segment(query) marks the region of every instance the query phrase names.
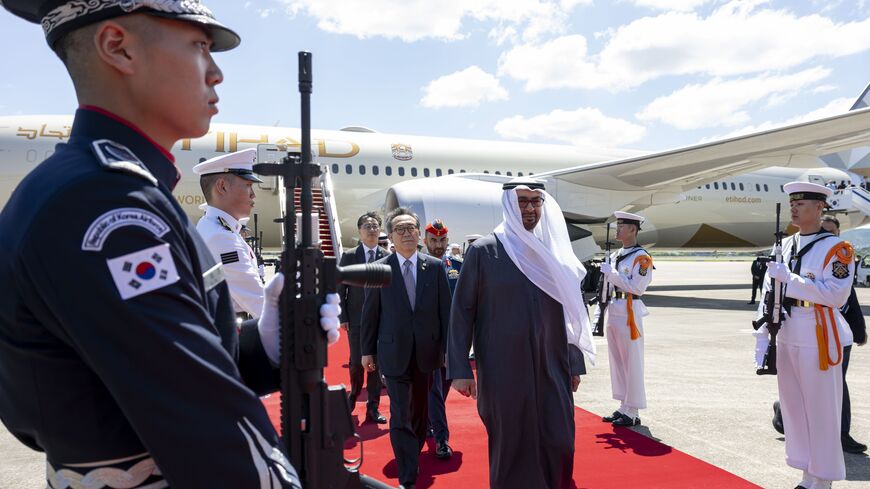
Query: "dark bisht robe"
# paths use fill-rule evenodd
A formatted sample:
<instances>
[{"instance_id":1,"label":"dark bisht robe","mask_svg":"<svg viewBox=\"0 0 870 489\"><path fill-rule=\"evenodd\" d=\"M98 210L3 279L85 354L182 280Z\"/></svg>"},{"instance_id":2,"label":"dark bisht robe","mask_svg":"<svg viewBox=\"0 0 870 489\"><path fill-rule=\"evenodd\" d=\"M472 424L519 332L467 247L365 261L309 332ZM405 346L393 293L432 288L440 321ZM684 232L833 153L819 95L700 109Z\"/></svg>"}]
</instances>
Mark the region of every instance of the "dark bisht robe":
<instances>
[{"instance_id":1,"label":"dark bisht robe","mask_svg":"<svg viewBox=\"0 0 870 489\"><path fill-rule=\"evenodd\" d=\"M568 344L562 306L532 283L514 264L501 244L492 234L475 242L466 254L453 299L448 342L448 378L453 379L472 379L473 375L468 358L469 348L473 342L477 369L478 411L488 433L491 489L572 487L574 444L574 409L570 376L586 373L581 350Z\"/></svg>"}]
</instances>

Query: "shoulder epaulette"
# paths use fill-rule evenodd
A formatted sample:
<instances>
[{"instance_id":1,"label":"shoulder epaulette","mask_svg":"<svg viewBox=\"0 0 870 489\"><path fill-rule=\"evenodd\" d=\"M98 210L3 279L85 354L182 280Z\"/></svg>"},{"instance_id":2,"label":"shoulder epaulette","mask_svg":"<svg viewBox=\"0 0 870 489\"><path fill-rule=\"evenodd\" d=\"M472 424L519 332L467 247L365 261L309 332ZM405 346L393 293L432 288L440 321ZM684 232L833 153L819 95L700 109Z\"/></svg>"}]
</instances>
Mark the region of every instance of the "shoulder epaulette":
<instances>
[{"instance_id":1,"label":"shoulder epaulette","mask_svg":"<svg viewBox=\"0 0 870 489\"><path fill-rule=\"evenodd\" d=\"M101 165L108 170L122 172L138 176L147 180L153 185L157 186L158 182L144 164L133 152L123 145L107 139L96 140L91 143L92 149Z\"/></svg>"},{"instance_id":2,"label":"shoulder epaulette","mask_svg":"<svg viewBox=\"0 0 870 489\"><path fill-rule=\"evenodd\" d=\"M233 232L233 230L222 216L218 216L217 219L219 223L224 229L228 231Z\"/></svg>"}]
</instances>

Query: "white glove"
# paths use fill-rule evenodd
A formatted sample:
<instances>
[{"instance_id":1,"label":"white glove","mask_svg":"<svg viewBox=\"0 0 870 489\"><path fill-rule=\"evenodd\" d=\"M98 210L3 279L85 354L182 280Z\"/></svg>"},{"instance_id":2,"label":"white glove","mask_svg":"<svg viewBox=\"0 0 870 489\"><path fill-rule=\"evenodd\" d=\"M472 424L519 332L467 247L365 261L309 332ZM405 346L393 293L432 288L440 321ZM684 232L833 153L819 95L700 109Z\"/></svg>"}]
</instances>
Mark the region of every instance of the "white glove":
<instances>
[{"instance_id":1,"label":"white glove","mask_svg":"<svg viewBox=\"0 0 870 489\"><path fill-rule=\"evenodd\" d=\"M770 342L770 337L766 334L760 334L756 335L756 339L755 360L756 368L762 368L763 364L764 357L767 352Z\"/></svg>"},{"instance_id":2,"label":"white glove","mask_svg":"<svg viewBox=\"0 0 870 489\"><path fill-rule=\"evenodd\" d=\"M321 317L320 322L322 329L326 332L328 344L331 345L337 342L340 337L340 323L339 316L341 312L340 302L340 298L338 294L335 293L326 295L326 303L321 305L320 312Z\"/></svg>"},{"instance_id":3,"label":"white glove","mask_svg":"<svg viewBox=\"0 0 870 489\"><path fill-rule=\"evenodd\" d=\"M614 271L612 267L609 263L603 262L605 263L601 263L600 267L600 271L605 274L609 275L613 273Z\"/></svg>"},{"instance_id":4,"label":"white glove","mask_svg":"<svg viewBox=\"0 0 870 489\"><path fill-rule=\"evenodd\" d=\"M262 311L258 323L258 330L260 335L261 343L269 359L274 366L280 364L280 335L279 302L284 283L284 277L282 273L276 273L264 288L264 302Z\"/></svg>"},{"instance_id":5,"label":"white glove","mask_svg":"<svg viewBox=\"0 0 870 489\"><path fill-rule=\"evenodd\" d=\"M284 277L282 273L277 273L264 288L264 303L258 326L261 342L270 361L275 365L280 364L280 337L279 302L284 283ZM340 299L338 294L328 294L326 303L321 306L320 311L321 318L320 322L322 328L327 335L328 344L332 344L339 340L339 317L341 310L339 305Z\"/></svg>"},{"instance_id":6,"label":"white glove","mask_svg":"<svg viewBox=\"0 0 870 489\"><path fill-rule=\"evenodd\" d=\"M780 282L783 282L787 281L791 273L788 267L784 264L771 261L767 263L768 269L768 273L770 277Z\"/></svg>"}]
</instances>

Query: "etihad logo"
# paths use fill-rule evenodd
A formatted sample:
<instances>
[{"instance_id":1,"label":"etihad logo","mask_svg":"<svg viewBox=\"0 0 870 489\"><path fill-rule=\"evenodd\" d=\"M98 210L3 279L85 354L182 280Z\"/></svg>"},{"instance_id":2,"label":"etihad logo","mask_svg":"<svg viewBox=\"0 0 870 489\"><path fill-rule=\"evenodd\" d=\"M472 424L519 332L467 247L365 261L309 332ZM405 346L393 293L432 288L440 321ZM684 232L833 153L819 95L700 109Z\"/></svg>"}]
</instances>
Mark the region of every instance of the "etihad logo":
<instances>
[{"instance_id":1,"label":"etihad logo","mask_svg":"<svg viewBox=\"0 0 870 489\"><path fill-rule=\"evenodd\" d=\"M407 161L413 159L413 151L410 145L400 144L391 144L392 153L393 157L398 160L403 161Z\"/></svg>"}]
</instances>

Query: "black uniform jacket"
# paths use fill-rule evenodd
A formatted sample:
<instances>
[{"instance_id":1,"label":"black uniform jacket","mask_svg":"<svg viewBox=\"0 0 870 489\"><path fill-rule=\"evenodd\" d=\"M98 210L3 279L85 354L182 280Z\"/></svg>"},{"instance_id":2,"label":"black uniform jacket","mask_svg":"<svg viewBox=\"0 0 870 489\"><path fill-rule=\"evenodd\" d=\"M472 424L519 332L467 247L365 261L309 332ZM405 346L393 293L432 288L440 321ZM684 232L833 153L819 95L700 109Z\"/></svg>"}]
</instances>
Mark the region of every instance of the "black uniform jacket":
<instances>
[{"instance_id":1,"label":"black uniform jacket","mask_svg":"<svg viewBox=\"0 0 870 489\"><path fill-rule=\"evenodd\" d=\"M138 462L152 457L171 487L259 487L264 479L280 487L297 487L295 473L285 459L279 440L257 395L277 389L278 375L263 351L255 322L236 327L227 286L210 252L170 192L180 176L170 156L131 124L96 108L78 109L70 138L21 182L0 214L0 270L0 419L23 444L47 454L49 479L63 468L83 474L103 466L118 467L119 458ZM86 468L68 466L72 464L95 464Z\"/></svg>"},{"instance_id":2,"label":"black uniform jacket","mask_svg":"<svg viewBox=\"0 0 870 489\"><path fill-rule=\"evenodd\" d=\"M451 297L445 269L440 260L418 252L415 300L415 307L412 311L399 265L398 257L396 253L375 262L391 266L393 279L390 285L381 289L374 288L366 290L362 314L361 335L361 355L377 355L377 365L385 376L401 376L408 370L413 352L420 372L428 373L443 365L446 348L446 336L450 313Z\"/></svg>"}]
</instances>

